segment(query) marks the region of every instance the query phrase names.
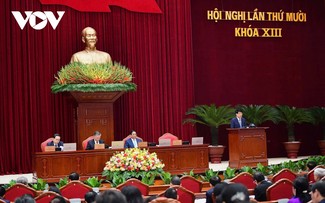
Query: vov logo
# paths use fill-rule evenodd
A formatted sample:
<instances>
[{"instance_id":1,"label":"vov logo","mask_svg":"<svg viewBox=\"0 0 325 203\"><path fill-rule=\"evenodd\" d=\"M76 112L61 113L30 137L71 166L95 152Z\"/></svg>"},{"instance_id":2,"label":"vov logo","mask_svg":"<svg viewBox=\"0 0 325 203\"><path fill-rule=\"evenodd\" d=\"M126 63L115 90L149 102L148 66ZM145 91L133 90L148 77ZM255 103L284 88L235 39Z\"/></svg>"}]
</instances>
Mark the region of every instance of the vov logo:
<instances>
[{"instance_id":1,"label":"vov logo","mask_svg":"<svg viewBox=\"0 0 325 203\"><path fill-rule=\"evenodd\" d=\"M34 11L25 11L26 18L25 16L24 18L20 11L12 11L12 13L22 31L24 29L28 21L31 27L36 30L40 30L47 26L48 21L54 30L55 30L63 16L65 12L63 11L57 11L58 18L56 18L52 11L43 11L45 12L38 11L32 12Z\"/></svg>"}]
</instances>

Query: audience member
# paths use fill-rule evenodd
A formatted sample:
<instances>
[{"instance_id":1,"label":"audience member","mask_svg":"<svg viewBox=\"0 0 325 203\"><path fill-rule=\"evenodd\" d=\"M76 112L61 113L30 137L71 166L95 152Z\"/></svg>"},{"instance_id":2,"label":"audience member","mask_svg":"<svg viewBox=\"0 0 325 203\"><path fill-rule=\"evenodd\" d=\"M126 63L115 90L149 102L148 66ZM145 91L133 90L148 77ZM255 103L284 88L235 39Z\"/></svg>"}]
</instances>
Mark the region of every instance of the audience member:
<instances>
[{"instance_id":1,"label":"audience member","mask_svg":"<svg viewBox=\"0 0 325 203\"><path fill-rule=\"evenodd\" d=\"M216 201L216 203L222 203L221 194L224 188L228 186L228 183L224 182L219 182L221 183L216 184L214 188L213 189L213 195Z\"/></svg>"},{"instance_id":2,"label":"audience member","mask_svg":"<svg viewBox=\"0 0 325 203\"><path fill-rule=\"evenodd\" d=\"M289 203L306 203L310 201L311 199L311 197L308 190L309 188L308 180L304 177L297 177L293 182L293 192L294 196L289 200Z\"/></svg>"},{"instance_id":3,"label":"audience member","mask_svg":"<svg viewBox=\"0 0 325 203\"><path fill-rule=\"evenodd\" d=\"M325 169L323 168L316 168L314 171L314 178L316 182L321 180L325 175Z\"/></svg>"},{"instance_id":4,"label":"audience member","mask_svg":"<svg viewBox=\"0 0 325 203\"><path fill-rule=\"evenodd\" d=\"M155 199L150 202L151 203L180 203L179 201L174 199L163 197L159 197Z\"/></svg>"},{"instance_id":5,"label":"audience member","mask_svg":"<svg viewBox=\"0 0 325 203\"><path fill-rule=\"evenodd\" d=\"M206 203L212 203L212 196L213 190L215 185L221 182L221 180L219 176L214 176L212 177L211 177L209 181L210 185L212 188L207 191L206 194Z\"/></svg>"},{"instance_id":6,"label":"audience member","mask_svg":"<svg viewBox=\"0 0 325 203\"><path fill-rule=\"evenodd\" d=\"M79 174L75 172L73 172L68 176L70 177L68 177L70 181L79 180Z\"/></svg>"},{"instance_id":7,"label":"audience member","mask_svg":"<svg viewBox=\"0 0 325 203\"><path fill-rule=\"evenodd\" d=\"M158 197L155 195L154 196L150 196L145 199L144 202L144 203L148 203L152 201Z\"/></svg>"},{"instance_id":8,"label":"audience member","mask_svg":"<svg viewBox=\"0 0 325 203\"><path fill-rule=\"evenodd\" d=\"M106 191L102 193L96 197L96 203L127 203L126 197L119 191L117 190L106 190Z\"/></svg>"},{"instance_id":9,"label":"audience member","mask_svg":"<svg viewBox=\"0 0 325 203\"><path fill-rule=\"evenodd\" d=\"M93 135L94 139L88 141L87 145L86 150L91 150L95 149L95 144L104 144L104 141L100 139L101 137L101 133L99 131L95 131Z\"/></svg>"},{"instance_id":10,"label":"audience member","mask_svg":"<svg viewBox=\"0 0 325 203\"><path fill-rule=\"evenodd\" d=\"M310 193L311 195L312 203L325 203L325 182L321 181L323 182L318 182L313 185Z\"/></svg>"},{"instance_id":11,"label":"audience member","mask_svg":"<svg viewBox=\"0 0 325 203\"><path fill-rule=\"evenodd\" d=\"M230 184L224 188L221 194L221 198L223 202L228 203L234 203L249 202L249 193L247 188L243 185L239 183L233 183L235 184Z\"/></svg>"},{"instance_id":12,"label":"audience member","mask_svg":"<svg viewBox=\"0 0 325 203\"><path fill-rule=\"evenodd\" d=\"M310 171L316 167L317 165L318 164L314 161L308 161L307 165L306 163L308 171Z\"/></svg>"},{"instance_id":13,"label":"audience member","mask_svg":"<svg viewBox=\"0 0 325 203\"><path fill-rule=\"evenodd\" d=\"M171 187L172 188L168 188L165 192L164 196L167 198L177 199L176 200L178 199L178 195L176 189Z\"/></svg>"},{"instance_id":14,"label":"audience member","mask_svg":"<svg viewBox=\"0 0 325 203\"><path fill-rule=\"evenodd\" d=\"M181 181L179 177L175 175L175 176L172 177L171 181L171 185L181 185Z\"/></svg>"},{"instance_id":15,"label":"audience member","mask_svg":"<svg viewBox=\"0 0 325 203\"><path fill-rule=\"evenodd\" d=\"M143 200L142 195L139 189L134 186L130 185L131 186L126 186L122 188L121 192L123 193L126 198L128 203L143 203Z\"/></svg>"},{"instance_id":16,"label":"audience member","mask_svg":"<svg viewBox=\"0 0 325 203\"><path fill-rule=\"evenodd\" d=\"M53 198L50 203L66 203L66 201L62 196L58 196L54 198Z\"/></svg>"},{"instance_id":17,"label":"audience member","mask_svg":"<svg viewBox=\"0 0 325 203\"><path fill-rule=\"evenodd\" d=\"M3 198L4 194L5 196L6 190L5 188L1 186L0 189L0 199L6 202L6 203L10 203L10 201Z\"/></svg>"},{"instance_id":18,"label":"audience member","mask_svg":"<svg viewBox=\"0 0 325 203\"><path fill-rule=\"evenodd\" d=\"M260 201L267 201L266 194L266 192L267 188L271 186L273 184L265 179L264 175L260 172L255 172L253 175L253 177L257 185L254 190L255 200Z\"/></svg>"},{"instance_id":19,"label":"audience member","mask_svg":"<svg viewBox=\"0 0 325 203\"><path fill-rule=\"evenodd\" d=\"M95 191L91 191L86 193L84 198L87 203L94 203L96 199L97 193Z\"/></svg>"},{"instance_id":20,"label":"audience member","mask_svg":"<svg viewBox=\"0 0 325 203\"><path fill-rule=\"evenodd\" d=\"M57 193L57 194L61 195L61 193L59 189L60 188L58 188L55 186L50 186L49 188L49 192L50 191Z\"/></svg>"},{"instance_id":21,"label":"audience member","mask_svg":"<svg viewBox=\"0 0 325 203\"><path fill-rule=\"evenodd\" d=\"M36 202L32 196L28 194L26 194L16 199L15 200L14 202L17 203L36 203Z\"/></svg>"},{"instance_id":22,"label":"audience member","mask_svg":"<svg viewBox=\"0 0 325 203\"><path fill-rule=\"evenodd\" d=\"M28 179L26 177L22 176L21 176L17 178L16 183L20 183L26 185L27 187L28 183Z\"/></svg>"}]
</instances>

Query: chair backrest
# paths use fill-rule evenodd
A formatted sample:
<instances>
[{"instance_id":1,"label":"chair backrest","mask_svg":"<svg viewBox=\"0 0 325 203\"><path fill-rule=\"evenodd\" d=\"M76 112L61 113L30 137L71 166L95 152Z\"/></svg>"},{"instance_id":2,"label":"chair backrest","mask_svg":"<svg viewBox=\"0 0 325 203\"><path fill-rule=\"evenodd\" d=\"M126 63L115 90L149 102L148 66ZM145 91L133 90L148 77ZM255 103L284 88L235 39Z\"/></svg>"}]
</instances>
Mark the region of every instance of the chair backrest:
<instances>
[{"instance_id":1,"label":"chair backrest","mask_svg":"<svg viewBox=\"0 0 325 203\"><path fill-rule=\"evenodd\" d=\"M254 179L252 175L246 172L243 172L239 174L230 180L229 182L236 183L240 183L246 186L248 190L249 189L255 189L256 185L254 181Z\"/></svg>"},{"instance_id":2,"label":"chair backrest","mask_svg":"<svg viewBox=\"0 0 325 203\"><path fill-rule=\"evenodd\" d=\"M0 199L0 203L6 203L4 200Z\"/></svg>"},{"instance_id":3,"label":"chair backrest","mask_svg":"<svg viewBox=\"0 0 325 203\"><path fill-rule=\"evenodd\" d=\"M92 191L92 189L90 186L86 185L83 183L79 181L71 181L71 182L64 186L60 188L60 189L62 196L68 198L66 199L80 198L82 199L87 192Z\"/></svg>"},{"instance_id":4,"label":"chair backrest","mask_svg":"<svg viewBox=\"0 0 325 203\"><path fill-rule=\"evenodd\" d=\"M315 167L315 168L308 172L307 177L307 178L309 182L310 183L314 183L315 182L314 175L314 170L317 168L325 168L325 166L323 165L319 165Z\"/></svg>"},{"instance_id":5,"label":"chair backrest","mask_svg":"<svg viewBox=\"0 0 325 203\"><path fill-rule=\"evenodd\" d=\"M293 182L297 176L297 175L290 170L286 168L284 168L273 176L272 181L274 183L281 179L285 178Z\"/></svg>"},{"instance_id":6,"label":"chair backrest","mask_svg":"<svg viewBox=\"0 0 325 203\"><path fill-rule=\"evenodd\" d=\"M200 193L202 189L202 184L203 186L202 182L196 179L191 176L185 175L187 176L182 176L180 179L181 182L181 186L194 193Z\"/></svg>"},{"instance_id":7,"label":"chair backrest","mask_svg":"<svg viewBox=\"0 0 325 203\"><path fill-rule=\"evenodd\" d=\"M171 145L173 145L173 141L175 140L179 140L177 139L179 138L174 135L170 133L166 133L164 134L158 138L161 139L170 139L171 141Z\"/></svg>"},{"instance_id":8,"label":"chair backrest","mask_svg":"<svg viewBox=\"0 0 325 203\"><path fill-rule=\"evenodd\" d=\"M88 142L89 141L95 138L93 137L95 136L90 136L82 142L83 151L84 150L85 150L87 146Z\"/></svg>"},{"instance_id":9,"label":"chair backrest","mask_svg":"<svg viewBox=\"0 0 325 203\"><path fill-rule=\"evenodd\" d=\"M58 196L60 196L60 195L54 192L50 191L46 192L45 192L41 194L35 198L36 203L47 203L51 202L52 199Z\"/></svg>"},{"instance_id":10,"label":"chair backrest","mask_svg":"<svg viewBox=\"0 0 325 203\"><path fill-rule=\"evenodd\" d=\"M181 186L172 186L177 192L179 198L177 199L182 203L194 203L195 201L195 197L194 193Z\"/></svg>"},{"instance_id":11,"label":"chair backrest","mask_svg":"<svg viewBox=\"0 0 325 203\"><path fill-rule=\"evenodd\" d=\"M32 195L30 196L35 197L37 193L34 189L25 185L20 183L16 183L16 184L7 189L6 194L5 192L4 198L10 201L10 202L14 202L14 201L17 197L21 197L22 195L27 194Z\"/></svg>"},{"instance_id":12,"label":"chair backrest","mask_svg":"<svg viewBox=\"0 0 325 203\"><path fill-rule=\"evenodd\" d=\"M272 185L266 190L267 200L267 201L271 201L276 200L287 198L290 199L293 195L293 184L290 180L286 179L280 179L280 180L276 182Z\"/></svg>"},{"instance_id":13,"label":"chair backrest","mask_svg":"<svg viewBox=\"0 0 325 203\"><path fill-rule=\"evenodd\" d=\"M50 138L49 138L41 143L41 151L44 152L45 151L45 147L48 145L46 144L52 141L53 141L54 138L52 137Z\"/></svg>"},{"instance_id":14,"label":"chair backrest","mask_svg":"<svg viewBox=\"0 0 325 203\"><path fill-rule=\"evenodd\" d=\"M123 187L131 185L136 187L140 190L142 195L144 196L148 196L149 192L149 186L136 179L132 178L130 179L129 179L125 182L121 184L116 187L117 189L122 190Z\"/></svg>"}]
</instances>

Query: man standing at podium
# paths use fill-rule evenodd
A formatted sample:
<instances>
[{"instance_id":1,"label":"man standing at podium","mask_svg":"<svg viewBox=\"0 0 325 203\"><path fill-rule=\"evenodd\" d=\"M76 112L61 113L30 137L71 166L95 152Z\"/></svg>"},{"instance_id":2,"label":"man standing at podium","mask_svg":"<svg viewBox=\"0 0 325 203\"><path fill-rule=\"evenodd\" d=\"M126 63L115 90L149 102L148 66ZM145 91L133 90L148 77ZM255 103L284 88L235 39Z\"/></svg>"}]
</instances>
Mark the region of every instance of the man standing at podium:
<instances>
[{"instance_id":1,"label":"man standing at podium","mask_svg":"<svg viewBox=\"0 0 325 203\"><path fill-rule=\"evenodd\" d=\"M236 117L231 120L231 124L230 127L233 128L245 128L246 126L246 122L245 118L242 117L243 114L241 110L238 109L234 112L236 113Z\"/></svg>"}]
</instances>

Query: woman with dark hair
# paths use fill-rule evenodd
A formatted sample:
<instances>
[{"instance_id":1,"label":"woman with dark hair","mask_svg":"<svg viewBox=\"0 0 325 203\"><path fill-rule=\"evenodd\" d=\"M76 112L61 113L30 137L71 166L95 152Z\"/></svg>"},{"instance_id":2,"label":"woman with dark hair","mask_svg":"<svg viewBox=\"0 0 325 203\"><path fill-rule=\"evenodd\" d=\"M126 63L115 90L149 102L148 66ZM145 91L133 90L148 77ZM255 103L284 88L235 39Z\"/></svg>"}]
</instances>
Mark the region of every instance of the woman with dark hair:
<instances>
[{"instance_id":1,"label":"woman with dark hair","mask_svg":"<svg viewBox=\"0 0 325 203\"><path fill-rule=\"evenodd\" d=\"M121 192L123 193L126 198L128 203L143 203L144 201L142 197L142 195L139 189L134 186L133 186L129 185L131 186L126 186L122 188Z\"/></svg>"},{"instance_id":2,"label":"woman with dark hair","mask_svg":"<svg viewBox=\"0 0 325 203\"><path fill-rule=\"evenodd\" d=\"M290 199L288 203L305 203L310 201L311 199L311 197L309 193L309 187L308 180L304 177L298 177L294 180L293 185L293 192L294 196Z\"/></svg>"}]
</instances>

